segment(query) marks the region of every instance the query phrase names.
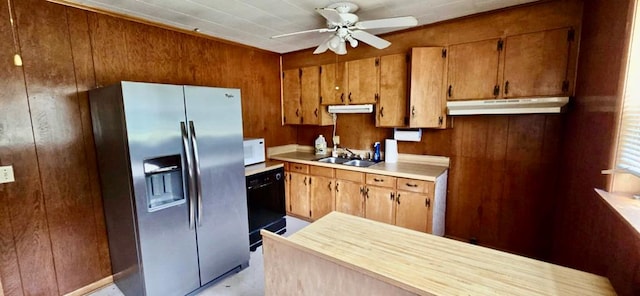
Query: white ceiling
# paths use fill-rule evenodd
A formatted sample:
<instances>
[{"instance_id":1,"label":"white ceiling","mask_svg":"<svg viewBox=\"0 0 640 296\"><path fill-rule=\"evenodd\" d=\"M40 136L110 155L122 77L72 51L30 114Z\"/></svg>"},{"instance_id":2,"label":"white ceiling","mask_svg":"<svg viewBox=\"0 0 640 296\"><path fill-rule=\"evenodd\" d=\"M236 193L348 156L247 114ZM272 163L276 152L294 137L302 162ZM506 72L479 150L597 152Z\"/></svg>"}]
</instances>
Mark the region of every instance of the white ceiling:
<instances>
[{"instance_id":1,"label":"white ceiling","mask_svg":"<svg viewBox=\"0 0 640 296\"><path fill-rule=\"evenodd\" d=\"M328 0L65 0L69 2L135 17L187 30L198 28L199 33L279 53L284 53L314 47L327 38L327 33L311 33L274 39L270 36L299 31L326 27L325 19L313 10L316 8L325 7L332 3L344 1ZM361 20L367 20L411 15L417 18L420 26L426 24L534 1L536 0L351 0L361 8L356 13ZM393 30L371 30L370 33L377 34L394 31Z\"/></svg>"}]
</instances>

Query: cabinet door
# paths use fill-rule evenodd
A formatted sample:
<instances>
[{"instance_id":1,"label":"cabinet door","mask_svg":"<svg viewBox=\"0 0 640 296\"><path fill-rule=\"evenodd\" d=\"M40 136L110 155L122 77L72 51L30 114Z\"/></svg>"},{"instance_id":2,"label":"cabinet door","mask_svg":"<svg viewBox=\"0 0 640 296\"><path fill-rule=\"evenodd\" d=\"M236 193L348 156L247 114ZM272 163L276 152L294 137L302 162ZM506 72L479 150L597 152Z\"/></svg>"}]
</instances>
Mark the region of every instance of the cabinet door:
<instances>
[{"instance_id":1,"label":"cabinet door","mask_svg":"<svg viewBox=\"0 0 640 296\"><path fill-rule=\"evenodd\" d=\"M338 69L337 64L328 64L320 66L320 89L321 105L329 105L344 104L344 96L342 102L340 99L340 95L342 91L339 84L337 80L337 76L344 77L344 75L338 75L337 71ZM344 70L344 65L343 63L341 69Z\"/></svg>"},{"instance_id":2,"label":"cabinet door","mask_svg":"<svg viewBox=\"0 0 640 296\"><path fill-rule=\"evenodd\" d=\"M303 174L289 172L290 190L290 207L289 209L291 213L302 217L309 217L309 212L310 208L309 203L309 194L310 190L309 181L310 176Z\"/></svg>"},{"instance_id":3,"label":"cabinet door","mask_svg":"<svg viewBox=\"0 0 640 296\"><path fill-rule=\"evenodd\" d=\"M411 52L411 70L410 93L410 113L409 126L417 128L445 128L446 104L445 78L446 68L446 52L445 48L439 47L424 47L422 48L413 48Z\"/></svg>"},{"instance_id":4,"label":"cabinet door","mask_svg":"<svg viewBox=\"0 0 640 296\"><path fill-rule=\"evenodd\" d=\"M406 228L424 232L431 233L432 226L431 225L431 205L432 201L430 195L419 193L400 191L398 190L396 200L396 214L395 225Z\"/></svg>"},{"instance_id":5,"label":"cabinet door","mask_svg":"<svg viewBox=\"0 0 640 296\"><path fill-rule=\"evenodd\" d=\"M513 97L542 96L565 95L570 94L567 77L568 63L572 34L571 28L564 28L507 37L505 44L505 53L503 95L508 98Z\"/></svg>"},{"instance_id":6,"label":"cabinet door","mask_svg":"<svg viewBox=\"0 0 640 296\"><path fill-rule=\"evenodd\" d=\"M371 186L367 186L365 193L366 200L365 201L366 206L365 213L365 217L373 220L390 224L394 224L395 220L395 190L393 189Z\"/></svg>"},{"instance_id":7,"label":"cabinet door","mask_svg":"<svg viewBox=\"0 0 640 296\"><path fill-rule=\"evenodd\" d=\"M449 100L491 99L496 97L500 93L494 93L495 88L498 86L497 80L498 76L499 60L501 49L501 42L500 38L482 41L455 45L450 46L448 52L448 85L447 95Z\"/></svg>"},{"instance_id":8,"label":"cabinet door","mask_svg":"<svg viewBox=\"0 0 640 296\"><path fill-rule=\"evenodd\" d=\"M301 122L300 104L301 100L300 69L283 70L283 91L282 95L283 105L283 122L286 124L300 124Z\"/></svg>"},{"instance_id":9,"label":"cabinet door","mask_svg":"<svg viewBox=\"0 0 640 296\"><path fill-rule=\"evenodd\" d=\"M357 216L364 217L364 196L362 193L364 188L362 183L357 183L349 181L340 180L336 180L336 185L335 189L336 193L336 201L335 210L341 212Z\"/></svg>"},{"instance_id":10,"label":"cabinet door","mask_svg":"<svg viewBox=\"0 0 640 296\"><path fill-rule=\"evenodd\" d=\"M379 59L375 57L373 58L362 59L347 62L348 82L348 91L347 98L348 104L374 104L376 100L376 94L378 93L379 77Z\"/></svg>"},{"instance_id":11,"label":"cabinet door","mask_svg":"<svg viewBox=\"0 0 640 296\"><path fill-rule=\"evenodd\" d=\"M319 89L320 85L320 74L318 66L314 66L310 67L301 68L301 75L300 79L301 87L301 105L302 115L300 120L302 124L318 125L320 121L319 97L320 91Z\"/></svg>"},{"instance_id":12,"label":"cabinet door","mask_svg":"<svg viewBox=\"0 0 640 296\"><path fill-rule=\"evenodd\" d=\"M334 210L335 206L335 182L333 178L322 177L316 176L312 176L310 201L311 205L311 214L310 216L312 220L316 220L320 218Z\"/></svg>"},{"instance_id":13,"label":"cabinet door","mask_svg":"<svg viewBox=\"0 0 640 296\"><path fill-rule=\"evenodd\" d=\"M408 73L407 58L406 54L397 54L380 57L380 90L377 105L376 127L401 127L406 125L405 120L407 117L407 78Z\"/></svg>"}]
</instances>

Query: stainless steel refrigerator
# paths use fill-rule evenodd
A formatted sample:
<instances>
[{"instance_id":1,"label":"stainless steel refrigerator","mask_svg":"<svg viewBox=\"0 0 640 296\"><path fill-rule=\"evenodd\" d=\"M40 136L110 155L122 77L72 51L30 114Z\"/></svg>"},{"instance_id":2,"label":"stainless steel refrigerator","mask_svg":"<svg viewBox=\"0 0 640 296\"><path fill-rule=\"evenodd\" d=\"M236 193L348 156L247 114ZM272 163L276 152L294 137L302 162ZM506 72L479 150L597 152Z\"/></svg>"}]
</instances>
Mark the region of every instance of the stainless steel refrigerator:
<instances>
[{"instance_id":1,"label":"stainless steel refrigerator","mask_svg":"<svg viewBox=\"0 0 640 296\"><path fill-rule=\"evenodd\" d=\"M234 89L128 82L120 83L90 91L91 114L96 147L114 280L125 295L185 295L248 266L249 252L247 207L245 187L241 102L240 89Z\"/></svg>"}]
</instances>

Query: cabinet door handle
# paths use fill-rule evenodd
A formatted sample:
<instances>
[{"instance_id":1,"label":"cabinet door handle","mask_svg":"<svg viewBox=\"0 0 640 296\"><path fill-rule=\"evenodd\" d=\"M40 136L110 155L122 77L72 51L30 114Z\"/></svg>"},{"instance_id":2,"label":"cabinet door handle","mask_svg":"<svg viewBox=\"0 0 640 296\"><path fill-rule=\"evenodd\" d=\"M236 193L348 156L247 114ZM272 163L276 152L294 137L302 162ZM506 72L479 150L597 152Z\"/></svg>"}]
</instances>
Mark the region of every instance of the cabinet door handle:
<instances>
[{"instance_id":1,"label":"cabinet door handle","mask_svg":"<svg viewBox=\"0 0 640 296\"><path fill-rule=\"evenodd\" d=\"M339 184L337 181L336 184L335 188L336 192L339 192Z\"/></svg>"},{"instance_id":2,"label":"cabinet door handle","mask_svg":"<svg viewBox=\"0 0 640 296\"><path fill-rule=\"evenodd\" d=\"M377 182L384 182L384 179L382 179L374 178L374 181Z\"/></svg>"},{"instance_id":3,"label":"cabinet door handle","mask_svg":"<svg viewBox=\"0 0 640 296\"><path fill-rule=\"evenodd\" d=\"M509 92L509 81L507 81L509 80L505 81L504 89L504 93L506 96Z\"/></svg>"},{"instance_id":4,"label":"cabinet door handle","mask_svg":"<svg viewBox=\"0 0 640 296\"><path fill-rule=\"evenodd\" d=\"M351 99L352 94L350 91L348 97L349 102L352 102L352 97Z\"/></svg>"},{"instance_id":5,"label":"cabinet door handle","mask_svg":"<svg viewBox=\"0 0 640 296\"><path fill-rule=\"evenodd\" d=\"M298 116L299 118L299 109L296 109L296 114L295 112L297 118Z\"/></svg>"},{"instance_id":6,"label":"cabinet door handle","mask_svg":"<svg viewBox=\"0 0 640 296\"><path fill-rule=\"evenodd\" d=\"M384 107L381 107L380 110L380 117L384 117L384 115L383 111Z\"/></svg>"},{"instance_id":7,"label":"cabinet door handle","mask_svg":"<svg viewBox=\"0 0 640 296\"><path fill-rule=\"evenodd\" d=\"M399 205L400 203L400 196L402 195L398 194L396 200Z\"/></svg>"},{"instance_id":8,"label":"cabinet door handle","mask_svg":"<svg viewBox=\"0 0 640 296\"><path fill-rule=\"evenodd\" d=\"M394 198L394 193L392 193L394 192L390 193L390 200L392 200L393 202Z\"/></svg>"},{"instance_id":9,"label":"cabinet door handle","mask_svg":"<svg viewBox=\"0 0 640 296\"><path fill-rule=\"evenodd\" d=\"M315 117L317 118L318 116L318 108L316 108L314 112Z\"/></svg>"},{"instance_id":10,"label":"cabinet door handle","mask_svg":"<svg viewBox=\"0 0 640 296\"><path fill-rule=\"evenodd\" d=\"M412 118L415 118L415 114L416 110L415 112L415 106L412 106L412 111L411 112Z\"/></svg>"},{"instance_id":11,"label":"cabinet door handle","mask_svg":"<svg viewBox=\"0 0 640 296\"><path fill-rule=\"evenodd\" d=\"M306 187L307 184L307 177L305 177L303 182Z\"/></svg>"},{"instance_id":12,"label":"cabinet door handle","mask_svg":"<svg viewBox=\"0 0 640 296\"><path fill-rule=\"evenodd\" d=\"M452 85L449 85L447 93L448 95L448 97L452 97Z\"/></svg>"},{"instance_id":13,"label":"cabinet door handle","mask_svg":"<svg viewBox=\"0 0 640 296\"><path fill-rule=\"evenodd\" d=\"M331 182L332 184L331 180L328 184L328 188L330 192L331 190Z\"/></svg>"},{"instance_id":14,"label":"cabinet door handle","mask_svg":"<svg viewBox=\"0 0 640 296\"><path fill-rule=\"evenodd\" d=\"M430 207L430 200L431 199L427 198L425 200L425 205L426 207Z\"/></svg>"},{"instance_id":15,"label":"cabinet door handle","mask_svg":"<svg viewBox=\"0 0 640 296\"><path fill-rule=\"evenodd\" d=\"M344 93L341 93L340 99L342 103L343 101L344 103Z\"/></svg>"},{"instance_id":16,"label":"cabinet door handle","mask_svg":"<svg viewBox=\"0 0 640 296\"><path fill-rule=\"evenodd\" d=\"M406 186L410 187L414 187L414 188L419 186L416 184L406 183Z\"/></svg>"},{"instance_id":17,"label":"cabinet door handle","mask_svg":"<svg viewBox=\"0 0 640 296\"><path fill-rule=\"evenodd\" d=\"M369 193L369 188L366 188L365 193L366 197L369 198L368 191Z\"/></svg>"}]
</instances>

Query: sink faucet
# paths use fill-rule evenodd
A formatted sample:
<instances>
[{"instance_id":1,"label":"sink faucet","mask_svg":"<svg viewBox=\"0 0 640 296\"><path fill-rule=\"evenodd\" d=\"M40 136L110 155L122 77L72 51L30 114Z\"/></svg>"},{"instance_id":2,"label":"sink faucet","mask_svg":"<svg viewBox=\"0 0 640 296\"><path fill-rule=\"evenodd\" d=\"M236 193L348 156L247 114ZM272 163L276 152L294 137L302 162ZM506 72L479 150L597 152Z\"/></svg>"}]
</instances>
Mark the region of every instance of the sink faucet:
<instances>
[{"instance_id":1,"label":"sink faucet","mask_svg":"<svg viewBox=\"0 0 640 296\"><path fill-rule=\"evenodd\" d=\"M360 155L352 151L348 148L344 147L343 149L347 152L345 156L346 158L353 159L363 159Z\"/></svg>"}]
</instances>

